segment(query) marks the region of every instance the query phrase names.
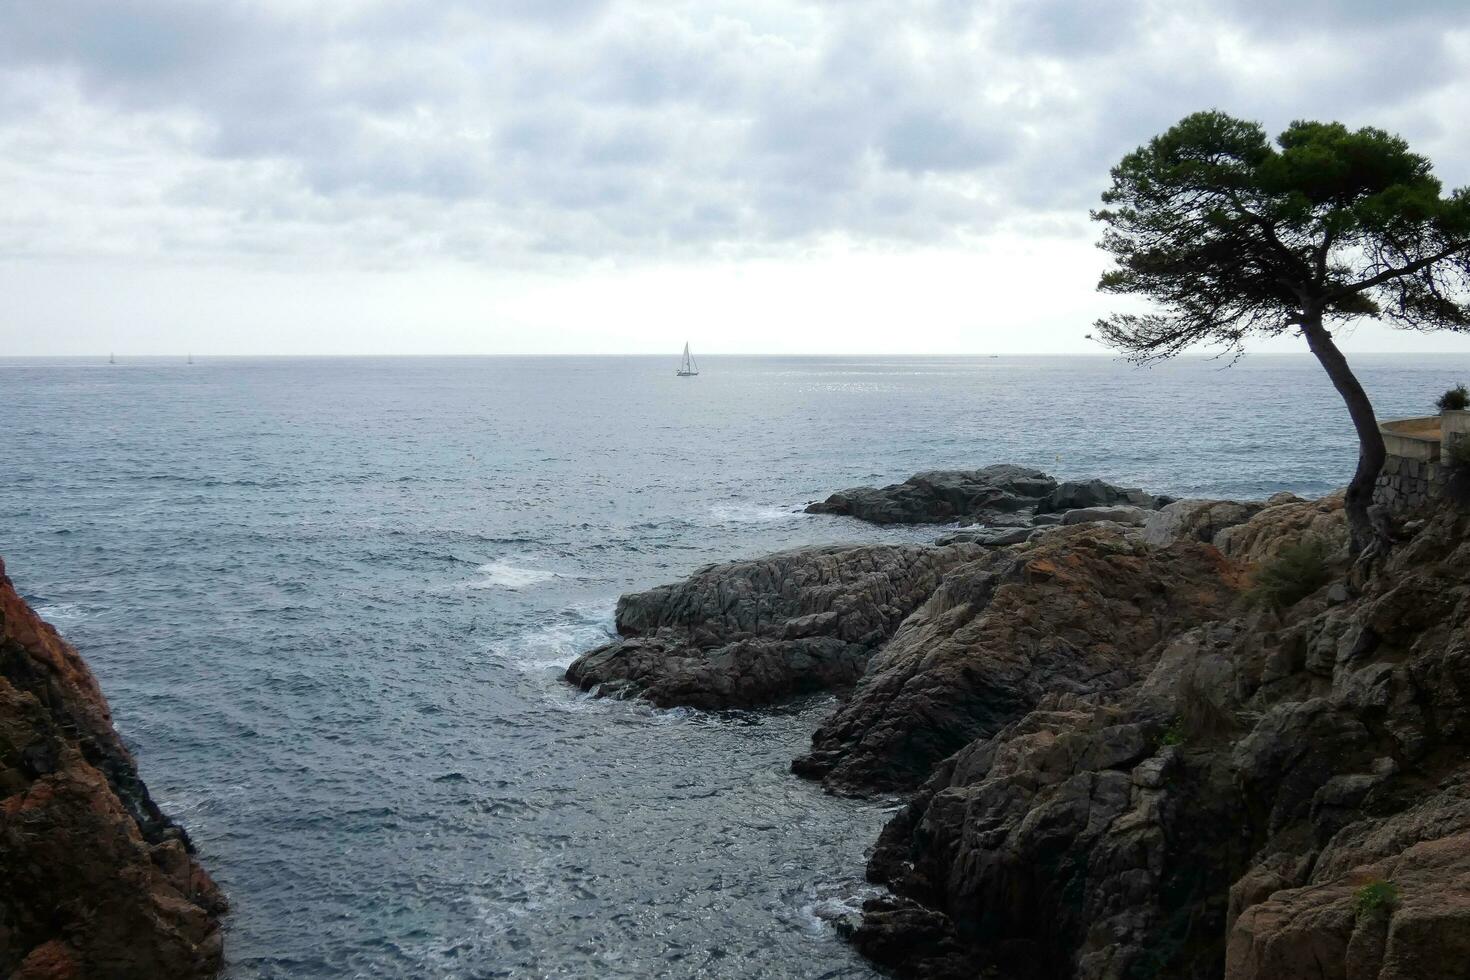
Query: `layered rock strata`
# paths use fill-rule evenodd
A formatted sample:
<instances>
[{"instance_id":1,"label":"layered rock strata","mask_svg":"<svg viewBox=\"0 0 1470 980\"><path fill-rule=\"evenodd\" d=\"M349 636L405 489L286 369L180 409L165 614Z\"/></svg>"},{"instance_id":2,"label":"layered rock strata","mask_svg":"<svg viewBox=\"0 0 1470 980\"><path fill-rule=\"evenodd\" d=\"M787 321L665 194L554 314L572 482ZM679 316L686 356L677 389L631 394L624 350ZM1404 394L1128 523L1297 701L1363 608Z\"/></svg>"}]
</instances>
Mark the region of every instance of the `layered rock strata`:
<instances>
[{"instance_id":1,"label":"layered rock strata","mask_svg":"<svg viewBox=\"0 0 1470 980\"><path fill-rule=\"evenodd\" d=\"M873 652L889 638L907 616L935 591L946 572L985 553L977 544L958 544L944 547L917 545L837 546L796 549L755 560L705 567L683 582L621 597L616 608L617 640L581 656L567 669L567 679L581 688L616 697L639 696L662 706L683 705L706 708L745 708L766 705L816 691L849 687L862 675Z\"/></svg>"},{"instance_id":2,"label":"layered rock strata","mask_svg":"<svg viewBox=\"0 0 1470 980\"><path fill-rule=\"evenodd\" d=\"M155 805L112 724L109 708L96 681L78 653L32 611L14 589L0 561L0 974L18 980L66 980L99 977L146 980L213 976L221 964L222 946L219 918L226 908L225 898L197 862L186 834Z\"/></svg>"},{"instance_id":3,"label":"layered rock strata","mask_svg":"<svg viewBox=\"0 0 1470 980\"><path fill-rule=\"evenodd\" d=\"M1135 684L1147 669L1146 654L1176 630L1223 615L1241 585L1238 571L1210 546L1183 541L1161 550L1148 549L1137 533L1109 523L1049 529L1020 549L997 549L948 573L936 593L907 619L871 664L855 691L815 733L811 752L794 763L794 771L842 792L910 790L925 780L938 762L977 738L990 736L1032 708L1050 691L1099 696Z\"/></svg>"}]
</instances>

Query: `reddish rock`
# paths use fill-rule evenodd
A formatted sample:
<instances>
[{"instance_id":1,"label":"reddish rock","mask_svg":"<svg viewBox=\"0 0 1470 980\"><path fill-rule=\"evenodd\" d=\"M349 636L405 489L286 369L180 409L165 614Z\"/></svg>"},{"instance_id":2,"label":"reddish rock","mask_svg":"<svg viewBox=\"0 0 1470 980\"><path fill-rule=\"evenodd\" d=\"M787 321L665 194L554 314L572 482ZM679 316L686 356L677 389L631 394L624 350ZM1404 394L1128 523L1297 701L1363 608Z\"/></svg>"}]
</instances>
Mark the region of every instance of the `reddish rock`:
<instances>
[{"instance_id":1,"label":"reddish rock","mask_svg":"<svg viewBox=\"0 0 1470 980\"><path fill-rule=\"evenodd\" d=\"M988 737L1029 711L1047 693L1099 694L1121 690L1136 682L1152 666L1148 653L1173 633L1197 623L1224 616L1242 584L1239 570L1209 545L1185 540L1159 550L1148 547L1137 532L1106 523L1049 529L1017 550L998 550L947 572L937 592L908 618L870 664L852 696L814 733L811 752L794 762L794 771L842 792L906 790L921 784L940 761L976 738Z\"/></svg>"},{"instance_id":2,"label":"reddish rock","mask_svg":"<svg viewBox=\"0 0 1470 980\"><path fill-rule=\"evenodd\" d=\"M21 980L67 980L98 977L145 980L206 977L218 971L223 950L218 917L227 909L224 897L196 861L186 835L152 802L128 752L113 729L109 708L96 681L79 654L33 612L15 591L0 561L0 887L0 974Z\"/></svg>"}]
</instances>

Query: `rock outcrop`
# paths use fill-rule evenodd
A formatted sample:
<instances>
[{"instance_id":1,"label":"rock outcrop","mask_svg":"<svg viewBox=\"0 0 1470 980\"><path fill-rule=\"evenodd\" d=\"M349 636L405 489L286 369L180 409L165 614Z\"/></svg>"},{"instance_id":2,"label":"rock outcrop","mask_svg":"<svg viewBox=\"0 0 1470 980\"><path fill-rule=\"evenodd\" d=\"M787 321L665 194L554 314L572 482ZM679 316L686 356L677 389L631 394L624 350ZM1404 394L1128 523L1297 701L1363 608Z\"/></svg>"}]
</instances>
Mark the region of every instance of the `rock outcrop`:
<instances>
[{"instance_id":1,"label":"rock outcrop","mask_svg":"<svg viewBox=\"0 0 1470 980\"><path fill-rule=\"evenodd\" d=\"M1049 494L1053 525L958 531L918 574L878 572L854 601L841 596L855 582L836 569L797 571L835 556L774 556L783 571L706 570L709 579L630 598L619 616L626 639L592 655L584 681L695 704L689 690L749 703L830 676L859 680L792 768L840 793L913 792L873 849L867 875L891 893L869 902L848 935L862 952L897 976L1088 980L1175 977L1191 980L1446 980L1470 974L1470 515L1450 509L1391 528L1399 542L1387 557L1351 563L1340 494L1312 501L1280 494L1265 502L1087 499L1090 488ZM831 656L781 645L811 639L861 648ZM598 679L599 658L630 663ZM778 583L793 574L812 578L794 591Z\"/></svg>"},{"instance_id":2,"label":"rock outcrop","mask_svg":"<svg viewBox=\"0 0 1470 980\"><path fill-rule=\"evenodd\" d=\"M1144 541L1154 547L1163 547L1179 540L1210 542L1224 529L1244 523L1265 508L1265 503L1201 499L1183 499L1171 503L1148 515L1144 523Z\"/></svg>"},{"instance_id":3,"label":"rock outcrop","mask_svg":"<svg viewBox=\"0 0 1470 980\"><path fill-rule=\"evenodd\" d=\"M812 692L850 686L862 675L872 654L937 587L946 572L985 553L978 545L964 543L944 547L917 545L837 546L798 549L753 560L705 567L683 582L621 597L615 616L620 639L580 656L567 670L567 679L583 689L618 697L640 696L662 706L684 705L705 708L744 708L764 705Z\"/></svg>"},{"instance_id":4,"label":"rock outcrop","mask_svg":"<svg viewBox=\"0 0 1470 980\"><path fill-rule=\"evenodd\" d=\"M1050 513L1087 508L1117 506L1130 506L1146 509L1155 509L1169 503L1173 498L1157 496L1135 488L1120 488L1099 479L1085 481L1069 481L1058 484L1037 504L1036 513Z\"/></svg>"},{"instance_id":5,"label":"rock outcrop","mask_svg":"<svg viewBox=\"0 0 1470 980\"><path fill-rule=\"evenodd\" d=\"M909 618L872 662L854 692L815 733L811 752L792 764L795 772L843 792L908 790L923 782L941 760L973 740L992 735L1030 710L1050 691L1095 695L1118 691L1140 680L1150 667L1145 655L1176 630L1224 615L1240 588L1239 572L1212 547L1185 541L1159 551L1146 547L1139 534L1111 524L1085 524L1044 530L1020 549L997 550L949 572L935 595Z\"/></svg>"},{"instance_id":6,"label":"rock outcrop","mask_svg":"<svg viewBox=\"0 0 1470 980\"><path fill-rule=\"evenodd\" d=\"M95 679L76 651L28 607L11 585L0 562L0 974L18 980L66 980L99 977L146 980L211 976L220 966L222 950L219 917L227 903L195 859L188 838L152 801L112 723L109 709Z\"/></svg>"},{"instance_id":7,"label":"rock outcrop","mask_svg":"<svg viewBox=\"0 0 1470 980\"><path fill-rule=\"evenodd\" d=\"M1337 551L1335 579L1284 609L1242 603L1165 634L1140 665L1141 682L1112 690L1050 691L1019 717L949 756L885 830L869 865L870 878L889 885L894 895L871 903L852 937L858 947L902 976L978 976L987 968L1017 978L1225 977L1231 980L1463 978L1470 944L1470 517L1445 509L1374 567L1351 567ZM1306 536L1344 541L1340 499L1279 503L1213 534L1226 562L1246 571ZM1155 553L1199 547L1208 516Z\"/></svg>"},{"instance_id":8,"label":"rock outcrop","mask_svg":"<svg viewBox=\"0 0 1470 980\"><path fill-rule=\"evenodd\" d=\"M1040 501L1056 488L1057 481L1042 471L1009 464L998 464L975 470L931 471L917 474L902 483L881 488L861 487L844 490L806 508L807 513L848 515L874 524L925 523L947 523L959 520L986 523L1022 512L1033 512Z\"/></svg>"}]
</instances>

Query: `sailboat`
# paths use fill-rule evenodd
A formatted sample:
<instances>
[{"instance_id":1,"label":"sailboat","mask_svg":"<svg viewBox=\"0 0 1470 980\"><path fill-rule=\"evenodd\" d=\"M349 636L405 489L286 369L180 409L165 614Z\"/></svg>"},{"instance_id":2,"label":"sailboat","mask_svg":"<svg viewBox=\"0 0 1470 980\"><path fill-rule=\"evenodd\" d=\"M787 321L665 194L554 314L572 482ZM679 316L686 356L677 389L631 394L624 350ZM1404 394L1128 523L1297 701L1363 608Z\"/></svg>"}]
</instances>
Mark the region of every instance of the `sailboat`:
<instances>
[{"instance_id":1,"label":"sailboat","mask_svg":"<svg viewBox=\"0 0 1470 980\"><path fill-rule=\"evenodd\" d=\"M679 377L686 377L697 376L699 372L697 364L692 357L689 347L688 342L686 341L681 362L679 368L675 375Z\"/></svg>"},{"instance_id":2,"label":"sailboat","mask_svg":"<svg viewBox=\"0 0 1470 980\"><path fill-rule=\"evenodd\" d=\"M187 354L187 364L192 365L193 363L192 353Z\"/></svg>"},{"instance_id":3,"label":"sailboat","mask_svg":"<svg viewBox=\"0 0 1470 980\"><path fill-rule=\"evenodd\" d=\"M115 354L111 353L109 355L109 364L116 365Z\"/></svg>"}]
</instances>

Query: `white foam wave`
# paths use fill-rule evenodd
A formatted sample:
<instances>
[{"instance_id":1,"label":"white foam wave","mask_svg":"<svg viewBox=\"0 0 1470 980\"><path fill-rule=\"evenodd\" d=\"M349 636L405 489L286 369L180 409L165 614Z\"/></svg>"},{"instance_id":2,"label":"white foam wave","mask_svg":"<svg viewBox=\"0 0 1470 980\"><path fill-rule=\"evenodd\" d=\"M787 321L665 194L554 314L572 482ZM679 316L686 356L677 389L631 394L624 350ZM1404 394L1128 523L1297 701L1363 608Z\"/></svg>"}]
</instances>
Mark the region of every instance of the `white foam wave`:
<instances>
[{"instance_id":1,"label":"white foam wave","mask_svg":"<svg viewBox=\"0 0 1470 980\"><path fill-rule=\"evenodd\" d=\"M735 502L711 505L709 511L712 518L719 523L769 523L794 519L797 515L796 509L790 506L762 504L750 502Z\"/></svg>"},{"instance_id":2,"label":"white foam wave","mask_svg":"<svg viewBox=\"0 0 1470 980\"><path fill-rule=\"evenodd\" d=\"M469 587L480 589L495 589L518 590L549 581L561 577L556 572L514 565L502 560L498 560L477 567L477 571L484 577L469 583Z\"/></svg>"},{"instance_id":3,"label":"white foam wave","mask_svg":"<svg viewBox=\"0 0 1470 980\"><path fill-rule=\"evenodd\" d=\"M607 641L613 627L611 604L569 609L563 614L567 617L496 644L494 648L497 658L518 668L532 672L553 670L562 671L580 654Z\"/></svg>"},{"instance_id":4,"label":"white foam wave","mask_svg":"<svg viewBox=\"0 0 1470 980\"><path fill-rule=\"evenodd\" d=\"M33 604L34 611L42 619L53 624L79 621L88 618L90 614L77 603L62 602L58 603L39 603Z\"/></svg>"}]
</instances>

